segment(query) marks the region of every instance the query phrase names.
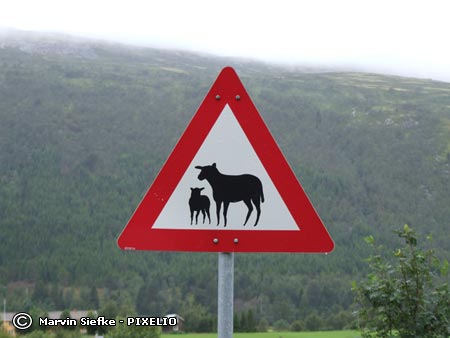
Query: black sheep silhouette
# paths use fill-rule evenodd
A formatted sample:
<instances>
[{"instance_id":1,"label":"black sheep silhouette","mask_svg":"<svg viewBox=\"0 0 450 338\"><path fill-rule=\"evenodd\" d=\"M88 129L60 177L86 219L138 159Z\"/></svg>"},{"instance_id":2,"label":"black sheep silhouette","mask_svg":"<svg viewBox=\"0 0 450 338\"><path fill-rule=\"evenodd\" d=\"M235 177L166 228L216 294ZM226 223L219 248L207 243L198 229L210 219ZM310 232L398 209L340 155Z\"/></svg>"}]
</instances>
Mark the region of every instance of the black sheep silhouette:
<instances>
[{"instance_id":1,"label":"black sheep silhouette","mask_svg":"<svg viewBox=\"0 0 450 338\"><path fill-rule=\"evenodd\" d=\"M227 212L230 203L235 202L243 201L248 208L248 212L245 219L244 226L245 226L253 210L252 201L255 206L257 211L256 220L254 226L258 224L261 212L260 206L260 202L264 202L264 197L262 184L259 178L250 174L234 175L227 175L220 173L216 166L216 162L211 165L205 166L198 166L194 167L201 170L198 176L198 180L205 180L206 179L211 186L213 193L213 197L216 203L217 225L220 223L220 214L221 204L223 203L224 226L226 227L227 223Z\"/></svg>"},{"instance_id":2,"label":"black sheep silhouette","mask_svg":"<svg viewBox=\"0 0 450 338\"><path fill-rule=\"evenodd\" d=\"M201 191L205 188L191 188L191 196L189 201L191 224L192 226L193 220L194 212L196 212L195 220L195 224L198 224L198 217L200 212L202 212L203 218L203 225L205 222L206 215L208 216L209 224L211 223L210 214L210 201L208 197L204 195L201 195Z\"/></svg>"}]
</instances>

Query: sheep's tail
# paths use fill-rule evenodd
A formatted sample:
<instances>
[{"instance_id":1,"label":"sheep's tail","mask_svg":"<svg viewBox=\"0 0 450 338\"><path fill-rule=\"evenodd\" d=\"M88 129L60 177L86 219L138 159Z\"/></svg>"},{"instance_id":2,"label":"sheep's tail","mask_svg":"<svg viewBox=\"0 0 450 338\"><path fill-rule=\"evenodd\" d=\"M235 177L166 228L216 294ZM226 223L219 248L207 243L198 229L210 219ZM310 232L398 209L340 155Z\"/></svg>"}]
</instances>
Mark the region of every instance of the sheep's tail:
<instances>
[{"instance_id":1,"label":"sheep's tail","mask_svg":"<svg viewBox=\"0 0 450 338\"><path fill-rule=\"evenodd\" d=\"M264 196L262 184L261 186L261 202L264 203Z\"/></svg>"}]
</instances>

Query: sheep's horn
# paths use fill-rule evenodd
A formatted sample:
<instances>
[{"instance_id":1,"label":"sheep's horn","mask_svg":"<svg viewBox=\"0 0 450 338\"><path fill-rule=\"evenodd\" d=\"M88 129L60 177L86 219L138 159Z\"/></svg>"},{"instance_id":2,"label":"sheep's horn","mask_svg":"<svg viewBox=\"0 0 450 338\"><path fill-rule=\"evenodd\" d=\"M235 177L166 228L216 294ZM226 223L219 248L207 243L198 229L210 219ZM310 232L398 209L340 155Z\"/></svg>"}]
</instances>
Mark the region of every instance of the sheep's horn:
<instances>
[{"instance_id":1,"label":"sheep's horn","mask_svg":"<svg viewBox=\"0 0 450 338\"><path fill-rule=\"evenodd\" d=\"M201 166L195 166L196 169L200 169L200 170L204 168Z\"/></svg>"}]
</instances>

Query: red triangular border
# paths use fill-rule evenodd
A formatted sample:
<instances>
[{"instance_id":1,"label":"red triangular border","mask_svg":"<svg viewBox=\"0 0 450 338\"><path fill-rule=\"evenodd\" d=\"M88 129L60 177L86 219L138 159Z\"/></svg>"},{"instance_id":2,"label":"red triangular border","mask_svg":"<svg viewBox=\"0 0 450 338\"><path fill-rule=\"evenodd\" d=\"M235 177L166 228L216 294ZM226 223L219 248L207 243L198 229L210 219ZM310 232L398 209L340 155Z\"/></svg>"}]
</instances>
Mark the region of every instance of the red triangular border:
<instances>
[{"instance_id":1,"label":"red triangular border","mask_svg":"<svg viewBox=\"0 0 450 338\"><path fill-rule=\"evenodd\" d=\"M227 252L331 252L335 246L322 222L250 98L233 68L227 66L221 72L153 183L147 192L118 239L120 249L139 250L172 251ZM154 229L152 227L190 164L197 153L227 103L235 116L295 221L299 226L299 231L273 230L224 230L218 227L210 230Z\"/></svg>"}]
</instances>

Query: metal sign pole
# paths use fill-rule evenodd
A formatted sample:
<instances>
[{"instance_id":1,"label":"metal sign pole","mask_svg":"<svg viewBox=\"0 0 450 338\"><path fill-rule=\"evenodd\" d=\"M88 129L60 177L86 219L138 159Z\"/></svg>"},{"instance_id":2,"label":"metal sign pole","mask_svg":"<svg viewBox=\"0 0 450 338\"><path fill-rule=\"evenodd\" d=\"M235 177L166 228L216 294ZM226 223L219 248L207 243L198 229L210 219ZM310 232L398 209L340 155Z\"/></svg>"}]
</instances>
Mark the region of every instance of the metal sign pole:
<instances>
[{"instance_id":1,"label":"metal sign pole","mask_svg":"<svg viewBox=\"0 0 450 338\"><path fill-rule=\"evenodd\" d=\"M234 292L234 253L219 253L218 256L218 338L233 338L233 314Z\"/></svg>"}]
</instances>

